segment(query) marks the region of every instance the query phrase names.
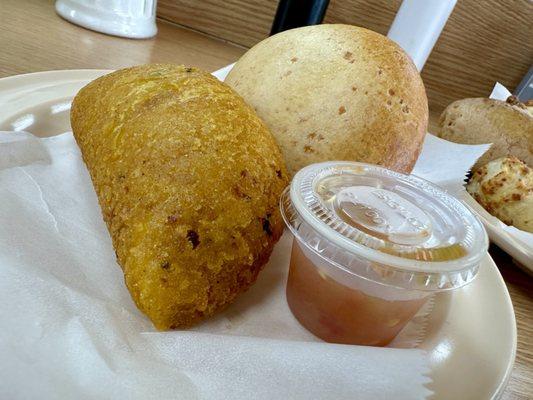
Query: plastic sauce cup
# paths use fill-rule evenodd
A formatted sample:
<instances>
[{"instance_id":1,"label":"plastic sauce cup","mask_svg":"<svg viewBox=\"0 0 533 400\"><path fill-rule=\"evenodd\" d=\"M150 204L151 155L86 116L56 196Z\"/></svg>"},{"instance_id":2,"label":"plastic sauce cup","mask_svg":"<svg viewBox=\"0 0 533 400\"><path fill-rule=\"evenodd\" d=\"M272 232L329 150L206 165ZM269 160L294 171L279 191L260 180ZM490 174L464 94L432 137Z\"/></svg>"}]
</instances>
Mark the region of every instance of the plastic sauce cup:
<instances>
[{"instance_id":1,"label":"plastic sauce cup","mask_svg":"<svg viewBox=\"0 0 533 400\"><path fill-rule=\"evenodd\" d=\"M351 162L327 162L311 165L299 171L281 197L281 210L284 220L296 239L293 244L287 287L287 301L292 312L302 325L319 338L329 342L351 344L381 346L387 345L411 319L433 293L460 288L473 280L488 249L488 239L482 224L464 204L436 186L418 177L398 173L373 165Z\"/></svg>"}]
</instances>

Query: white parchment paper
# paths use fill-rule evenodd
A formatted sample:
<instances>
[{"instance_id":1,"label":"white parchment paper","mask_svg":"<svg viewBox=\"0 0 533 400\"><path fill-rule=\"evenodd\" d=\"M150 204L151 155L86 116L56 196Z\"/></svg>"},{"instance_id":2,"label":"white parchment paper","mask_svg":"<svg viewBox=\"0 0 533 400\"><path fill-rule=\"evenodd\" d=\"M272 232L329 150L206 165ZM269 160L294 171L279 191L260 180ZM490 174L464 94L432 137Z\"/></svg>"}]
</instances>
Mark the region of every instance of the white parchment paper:
<instances>
[{"instance_id":1,"label":"white parchment paper","mask_svg":"<svg viewBox=\"0 0 533 400\"><path fill-rule=\"evenodd\" d=\"M465 145L450 142L427 133L424 143L423 148L412 172L412 174L416 175L437 184L455 196L464 190L464 186L467 174L475 162L490 148L490 144L476 145Z\"/></svg>"}]
</instances>

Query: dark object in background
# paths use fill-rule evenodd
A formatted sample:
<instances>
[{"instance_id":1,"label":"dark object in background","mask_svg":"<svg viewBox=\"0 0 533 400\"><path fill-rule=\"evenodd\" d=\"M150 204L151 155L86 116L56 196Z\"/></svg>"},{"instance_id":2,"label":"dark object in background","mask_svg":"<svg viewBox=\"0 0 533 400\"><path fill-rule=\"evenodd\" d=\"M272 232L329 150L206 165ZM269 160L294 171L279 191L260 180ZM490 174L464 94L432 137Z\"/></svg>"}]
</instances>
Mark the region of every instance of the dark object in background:
<instances>
[{"instance_id":1,"label":"dark object in background","mask_svg":"<svg viewBox=\"0 0 533 400\"><path fill-rule=\"evenodd\" d=\"M515 90L514 95L517 96L520 101L525 102L533 98L533 64L529 69L529 70Z\"/></svg>"},{"instance_id":2,"label":"dark object in background","mask_svg":"<svg viewBox=\"0 0 533 400\"><path fill-rule=\"evenodd\" d=\"M271 30L270 35L290 29L304 26L321 24L329 3L329 0L280 0L278 6Z\"/></svg>"}]
</instances>

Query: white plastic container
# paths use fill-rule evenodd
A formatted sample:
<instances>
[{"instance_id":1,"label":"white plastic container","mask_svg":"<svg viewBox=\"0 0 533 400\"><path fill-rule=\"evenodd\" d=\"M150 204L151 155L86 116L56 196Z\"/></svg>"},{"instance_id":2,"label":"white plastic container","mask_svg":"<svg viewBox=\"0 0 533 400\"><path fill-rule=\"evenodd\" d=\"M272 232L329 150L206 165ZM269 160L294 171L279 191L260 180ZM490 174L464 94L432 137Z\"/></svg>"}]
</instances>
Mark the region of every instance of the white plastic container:
<instances>
[{"instance_id":1,"label":"white plastic container","mask_svg":"<svg viewBox=\"0 0 533 400\"><path fill-rule=\"evenodd\" d=\"M156 6L157 0L57 0L55 4L56 12L65 19L73 23L89 29L111 35L137 39L148 38L155 36L157 32L156 20Z\"/></svg>"},{"instance_id":2,"label":"white plastic container","mask_svg":"<svg viewBox=\"0 0 533 400\"><path fill-rule=\"evenodd\" d=\"M457 0L403 0L394 20L390 28L387 36L401 46L412 59L420 72L424 66L446 23L456 4Z\"/></svg>"},{"instance_id":3,"label":"white plastic container","mask_svg":"<svg viewBox=\"0 0 533 400\"><path fill-rule=\"evenodd\" d=\"M292 312L301 324L317 336L329 342L381 346L388 344L418 311L432 293L460 288L473 280L488 249L487 235L481 223L465 205L436 186L419 178L398 173L373 165L351 162L327 162L311 165L298 172L281 199L281 210L285 221L295 237L287 286L287 299Z\"/></svg>"}]
</instances>

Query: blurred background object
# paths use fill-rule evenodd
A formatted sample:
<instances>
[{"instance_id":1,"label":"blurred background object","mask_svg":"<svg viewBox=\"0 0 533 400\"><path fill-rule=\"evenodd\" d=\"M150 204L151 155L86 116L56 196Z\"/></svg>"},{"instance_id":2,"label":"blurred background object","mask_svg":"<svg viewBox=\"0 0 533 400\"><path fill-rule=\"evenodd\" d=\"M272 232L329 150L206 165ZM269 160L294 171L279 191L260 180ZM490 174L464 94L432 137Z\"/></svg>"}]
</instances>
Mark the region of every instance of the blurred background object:
<instances>
[{"instance_id":1,"label":"blurred background object","mask_svg":"<svg viewBox=\"0 0 533 400\"><path fill-rule=\"evenodd\" d=\"M517 96L520 101L525 102L533 98L533 66L531 66L526 74L520 83L514 91L514 95Z\"/></svg>"},{"instance_id":2,"label":"blurred background object","mask_svg":"<svg viewBox=\"0 0 533 400\"><path fill-rule=\"evenodd\" d=\"M316 25L322 23L329 1L330 0L280 0L277 9L270 33L272 35L289 29L311 25Z\"/></svg>"},{"instance_id":3,"label":"blurred background object","mask_svg":"<svg viewBox=\"0 0 533 400\"><path fill-rule=\"evenodd\" d=\"M390 28L387 36L396 42L407 52L415 64L419 71L421 71L456 4L457 0L403 0L403 1Z\"/></svg>"},{"instance_id":4,"label":"blurred background object","mask_svg":"<svg viewBox=\"0 0 533 400\"><path fill-rule=\"evenodd\" d=\"M152 37L156 35L157 29L155 21L156 15L156 6L157 0L57 0L55 6L57 13L65 19L73 23L92 30L116 36L139 39Z\"/></svg>"}]
</instances>

